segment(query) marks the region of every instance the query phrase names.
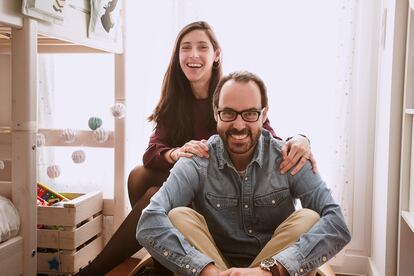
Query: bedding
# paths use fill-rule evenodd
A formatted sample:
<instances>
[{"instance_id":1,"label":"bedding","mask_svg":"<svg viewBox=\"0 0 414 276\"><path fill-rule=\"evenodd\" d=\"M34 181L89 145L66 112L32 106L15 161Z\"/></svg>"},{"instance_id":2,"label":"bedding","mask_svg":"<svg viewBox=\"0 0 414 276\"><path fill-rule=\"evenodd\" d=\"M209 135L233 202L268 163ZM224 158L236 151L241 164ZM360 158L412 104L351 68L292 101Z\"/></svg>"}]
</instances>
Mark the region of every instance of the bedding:
<instances>
[{"instance_id":1,"label":"bedding","mask_svg":"<svg viewBox=\"0 0 414 276\"><path fill-rule=\"evenodd\" d=\"M20 223L20 218L17 210L10 200L0 195L0 242L5 241L17 235L19 231Z\"/></svg>"}]
</instances>

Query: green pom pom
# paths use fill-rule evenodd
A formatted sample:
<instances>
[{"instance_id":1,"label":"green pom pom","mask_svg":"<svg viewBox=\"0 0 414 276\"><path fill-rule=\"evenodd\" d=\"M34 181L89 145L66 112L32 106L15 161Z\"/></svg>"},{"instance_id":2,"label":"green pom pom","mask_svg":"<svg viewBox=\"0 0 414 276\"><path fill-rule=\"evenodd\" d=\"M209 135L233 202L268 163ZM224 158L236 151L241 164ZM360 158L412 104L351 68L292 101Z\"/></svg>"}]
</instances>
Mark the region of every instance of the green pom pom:
<instances>
[{"instance_id":1,"label":"green pom pom","mask_svg":"<svg viewBox=\"0 0 414 276\"><path fill-rule=\"evenodd\" d=\"M88 125L91 130L95 130L100 127L101 127L102 123L102 119L101 119L98 117L90 117L88 123Z\"/></svg>"}]
</instances>

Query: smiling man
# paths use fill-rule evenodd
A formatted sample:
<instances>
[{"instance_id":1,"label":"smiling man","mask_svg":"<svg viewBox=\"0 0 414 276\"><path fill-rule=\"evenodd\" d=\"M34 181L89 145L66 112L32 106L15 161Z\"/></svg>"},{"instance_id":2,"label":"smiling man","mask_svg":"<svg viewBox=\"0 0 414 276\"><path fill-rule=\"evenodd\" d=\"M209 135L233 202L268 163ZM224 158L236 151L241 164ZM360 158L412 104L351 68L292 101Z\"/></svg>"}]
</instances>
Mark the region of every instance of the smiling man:
<instances>
[{"instance_id":1,"label":"smiling man","mask_svg":"<svg viewBox=\"0 0 414 276\"><path fill-rule=\"evenodd\" d=\"M180 159L173 168L169 177L144 211L137 226L137 239L159 262L172 271L182 275L299 275L314 271L343 248L350 241L350 234L344 221L339 205L335 203L329 190L318 174L313 174L309 161L297 175L280 174L277 169L282 161L281 150L283 142L274 139L262 126L267 117L268 105L265 85L260 78L250 72L235 72L221 79L213 97L213 102L218 134L211 137L208 142L210 157L206 159L197 157ZM295 210L295 203L298 198L304 209ZM186 207L192 202L194 209Z\"/></svg>"}]
</instances>

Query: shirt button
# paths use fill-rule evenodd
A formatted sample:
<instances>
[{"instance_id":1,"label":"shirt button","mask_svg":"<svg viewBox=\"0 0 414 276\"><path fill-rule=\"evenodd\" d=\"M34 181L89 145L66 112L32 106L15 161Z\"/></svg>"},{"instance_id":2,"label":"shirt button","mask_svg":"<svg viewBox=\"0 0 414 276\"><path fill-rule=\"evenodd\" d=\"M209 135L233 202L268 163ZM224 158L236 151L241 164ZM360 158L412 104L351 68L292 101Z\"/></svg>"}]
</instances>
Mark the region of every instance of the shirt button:
<instances>
[{"instance_id":1,"label":"shirt button","mask_svg":"<svg viewBox=\"0 0 414 276\"><path fill-rule=\"evenodd\" d=\"M273 205L274 204L277 202L274 200L271 201Z\"/></svg>"},{"instance_id":2,"label":"shirt button","mask_svg":"<svg viewBox=\"0 0 414 276\"><path fill-rule=\"evenodd\" d=\"M220 208L221 205L219 204L215 205L218 207L216 208Z\"/></svg>"},{"instance_id":3,"label":"shirt button","mask_svg":"<svg viewBox=\"0 0 414 276\"><path fill-rule=\"evenodd\" d=\"M188 264L184 267L188 269L189 269L190 266Z\"/></svg>"},{"instance_id":4,"label":"shirt button","mask_svg":"<svg viewBox=\"0 0 414 276\"><path fill-rule=\"evenodd\" d=\"M245 203L244 208L248 209L246 208L249 208L249 206L250 205L246 204Z\"/></svg>"},{"instance_id":5,"label":"shirt button","mask_svg":"<svg viewBox=\"0 0 414 276\"><path fill-rule=\"evenodd\" d=\"M327 261L327 257L325 256L322 257L323 262L326 262Z\"/></svg>"},{"instance_id":6,"label":"shirt button","mask_svg":"<svg viewBox=\"0 0 414 276\"><path fill-rule=\"evenodd\" d=\"M168 251L164 251L163 254L164 256L168 256L169 255Z\"/></svg>"},{"instance_id":7,"label":"shirt button","mask_svg":"<svg viewBox=\"0 0 414 276\"><path fill-rule=\"evenodd\" d=\"M247 181L248 179L248 177L245 177L244 180Z\"/></svg>"},{"instance_id":8,"label":"shirt button","mask_svg":"<svg viewBox=\"0 0 414 276\"><path fill-rule=\"evenodd\" d=\"M304 272L303 268L300 268L300 272L303 273Z\"/></svg>"},{"instance_id":9,"label":"shirt button","mask_svg":"<svg viewBox=\"0 0 414 276\"><path fill-rule=\"evenodd\" d=\"M299 273L295 272L294 276L298 276L298 274Z\"/></svg>"},{"instance_id":10,"label":"shirt button","mask_svg":"<svg viewBox=\"0 0 414 276\"><path fill-rule=\"evenodd\" d=\"M247 231L251 234L253 231L250 229Z\"/></svg>"},{"instance_id":11,"label":"shirt button","mask_svg":"<svg viewBox=\"0 0 414 276\"><path fill-rule=\"evenodd\" d=\"M192 272L195 273L196 271L195 267L194 269L193 267Z\"/></svg>"}]
</instances>

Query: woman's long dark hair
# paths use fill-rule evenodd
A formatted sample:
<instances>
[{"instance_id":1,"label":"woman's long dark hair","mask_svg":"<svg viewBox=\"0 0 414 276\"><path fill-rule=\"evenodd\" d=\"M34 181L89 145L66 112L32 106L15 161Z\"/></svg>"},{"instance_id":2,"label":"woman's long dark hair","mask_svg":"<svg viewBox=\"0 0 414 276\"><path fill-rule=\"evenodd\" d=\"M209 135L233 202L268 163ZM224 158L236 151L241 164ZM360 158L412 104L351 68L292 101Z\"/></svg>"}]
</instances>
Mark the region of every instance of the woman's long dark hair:
<instances>
[{"instance_id":1,"label":"woman's long dark hair","mask_svg":"<svg viewBox=\"0 0 414 276\"><path fill-rule=\"evenodd\" d=\"M160 100L153 112L148 118L149 121L153 121L158 125L164 126L168 134L168 142L171 147L181 146L186 142L192 139L193 124L192 111L192 101L194 98L189 80L186 77L180 66L179 59L179 51L181 42L183 37L190 32L196 30L201 30L205 32L209 38L213 46L214 51L220 48L219 44L213 31L209 24L203 21L190 23L182 29L177 37L169 64L163 80ZM220 61L213 63L213 68L208 90L208 98L211 104L213 94L217 84L222 74L222 66ZM216 128L212 107L207 114L209 131L214 131Z\"/></svg>"}]
</instances>

